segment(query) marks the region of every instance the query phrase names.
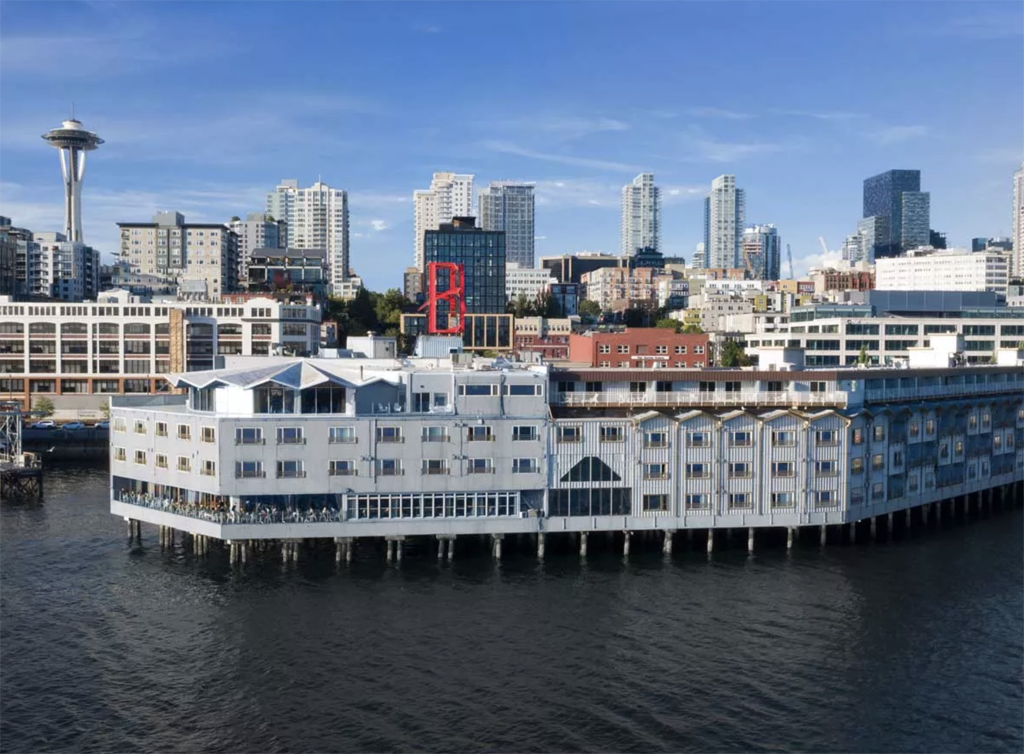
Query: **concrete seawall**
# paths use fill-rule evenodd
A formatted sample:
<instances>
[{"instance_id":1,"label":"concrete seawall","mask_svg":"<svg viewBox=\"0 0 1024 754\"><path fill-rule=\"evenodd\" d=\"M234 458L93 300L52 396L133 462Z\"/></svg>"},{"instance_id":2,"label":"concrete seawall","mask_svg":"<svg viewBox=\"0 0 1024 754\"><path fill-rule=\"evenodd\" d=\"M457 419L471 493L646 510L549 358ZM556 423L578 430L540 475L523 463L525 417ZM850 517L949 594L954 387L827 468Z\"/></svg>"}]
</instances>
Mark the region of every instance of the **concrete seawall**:
<instances>
[{"instance_id":1,"label":"concrete seawall","mask_svg":"<svg viewBox=\"0 0 1024 754\"><path fill-rule=\"evenodd\" d=\"M109 430L90 427L78 430L48 429L24 429L22 433L22 441L24 449L41 454L44 461L51 460L57 461L104 458L109 454Z\"/></svg>"}]
</instances>

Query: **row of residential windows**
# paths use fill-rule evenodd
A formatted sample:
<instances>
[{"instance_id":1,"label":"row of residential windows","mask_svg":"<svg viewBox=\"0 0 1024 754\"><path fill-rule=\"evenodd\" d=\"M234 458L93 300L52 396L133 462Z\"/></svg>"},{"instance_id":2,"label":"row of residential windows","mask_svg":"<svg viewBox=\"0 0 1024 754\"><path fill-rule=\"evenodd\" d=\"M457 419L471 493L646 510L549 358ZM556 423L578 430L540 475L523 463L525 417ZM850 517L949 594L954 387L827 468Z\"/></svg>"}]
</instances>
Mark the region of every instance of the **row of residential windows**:
<instances>
[{"instance_id":1,"label":"row of residential windows","mask_svg":"<svg viewBox=\"0 0 1024 754\"><path fill-rule=\"evenodd\" d=\"M684 495L684 504L685 510L692 511L707 510L710 506L711 495L705 493L692 493ZM669 511L669 496L665 494L648 494L643 496L642 505L644 511ZM770 503L772 508L792 508L796 505L798 493L792 492L772 492L770 498ZM726 499L729 509L753 508L753 495L748 492L728 493ZM837 504L839 499L837 491L829 490L813 492L815 504L819 506Z\"/></svg>"},{"instance_id":2,"label":"row of residential windows","mask_svg":"<svg viewBox=\"0 0 1024 754\"><path fill-rule=\"evenodd\" d=\"M654 348L654 354L664 355L669 353L669 345L656 345ZM629 354L631 347L627 344L618 344L615 351L620 354ZM608 354L612 352L610 344L600 344L597 351L601 354ZM673 350L675 354L687 354L687 345L676 345ZM693 354L704 354L704 345L695 345L693 349ZM638 346L637 353L640 353Z\"/></svg>"},{"instance_id":3,"label":"row of residential windows","mask_svg":"<svg viewBox=\"0 0 1024 754\"><path fill-rule=\"evenodd\" d=\"M707 479L711 477L712 464L706 463L687 463L685 467L685 477L693 479ZM669 464L661 463L643 464L643 479L669 479ZM728 478L753 478L753 464L746 462L728 463ZM835 477L838 473L838 463L834 461L815 461L814 470L815 475L821 477ZM796 473L796 462L777 462L771 464L772 477L794 477Z\"/></svg>"},{"instance_id":4,"label":"row of residential windows","mask_svg":"<svg viewBox=\"0 0 1024 754\"><path fill-rule=\"evenodd\" d=\"M669 448L669 432L655 431L643 433L643 448ZM582 426L559 426L557 432L557 442L562 443L583 442ZM704 431L686 432L686 446L691 447L711 447L712 432ZM796 445L796 431L781 430L771 432L772 444L778 447L792 447ZM729 444L734 447L752 447L754 432L744 430L729 433ZM600 442L624 442L624 427L605 426L600 428ZM815 443L820 446L835 446L838 442L838 432L834 430L821 430L815 432Z\"/></svg>"},{"instance_id":5,"label":"row of residential windows","mask_svg":"<svg viewBox=\"0 0 1024 754\"><path fill-rule=\"evenodd\" d=\"M459 384L458 389L458 395L472 397L499 396L499 384ZM539 396L543 394L542 384L505 384L502 394L506 396Z\"/></svg>"}]
</instances>

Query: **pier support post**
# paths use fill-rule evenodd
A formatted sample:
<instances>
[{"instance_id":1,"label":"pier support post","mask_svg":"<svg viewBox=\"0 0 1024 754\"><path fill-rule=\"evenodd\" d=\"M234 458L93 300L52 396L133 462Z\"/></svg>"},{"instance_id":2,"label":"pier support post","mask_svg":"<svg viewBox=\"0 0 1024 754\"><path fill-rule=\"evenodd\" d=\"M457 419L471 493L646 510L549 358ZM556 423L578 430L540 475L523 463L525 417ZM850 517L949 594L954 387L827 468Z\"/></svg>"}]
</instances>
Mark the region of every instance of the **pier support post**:
<instances>
[{"instance_id":1,"label":"pier support post","mask_svg":"<svg viewBox=\"0 0 1024 754\"><path fill-rule=\"evenodd\" d=\"M228 542L229 550L229 564L233 565L236 563L237 555L237 547L236 543L230 541Z\"/></svg>"},{"instance_id":2,"label":"pier support post","mask_svg":"<svg viewBox=\"0 0 1024 754\"><path fill-rule=\"evenodd\" d=\"M849 523L849 538L850 544L856 544L857 528L857 522L854 521Z\"/></svg>"},{"instance_id":3,"label":"pier support post","mask_svg":"<svg viewBox=\"0 0 1024 754\"><path fill-rule=\"evenodd\" d=\"M300 547L303 540L296 540L292 542L291 558L293 563L297 563L299 559Z\"/></svg>"},{"instance_id":4,"label":"pier support post","mask_svg":"<svg viewBox=\"0 0 1024 754\"><path fill-rule=\"evenodd\" d=\"M877 540L877 516L872 516L870 519L870 538L873 543Z\"/></svg>"},{"instance_id":5,"label":"pier support post","mask_svg":"<svg viewBox=\"0 0 1024 754\"><path fill-rule=\"evenodd\" d=\"M448 551L447 556L449 561L454 560L455 550L455 542L456 536L452 534L448 541Z\"/></svg>"},{"instance_id":6,"label":"pier support post","mask_svg":"<svg viewBox=\"0 0 1024 754\"><path fill-rule=\"evenodd\" d=\"M342 538L336 538L335 541L336 552L335 555L336 565L340 566L342 562L344 553L344 546Z\"/></svg>"},{"instance_id":7,"label":"pier support post","mask_svg":"<svg viewBox=\"0 0 1024 754\"><path fill-rule=\"evenodd\" d=\"M912 527L912 508L907 508L905 512L905 528L908 535Z\"/></svg>"},{"instance_id":8,"label":"pier support post","mask_svg":"<svg viewBox=\"0 0 1024 754\"><path fill-rule=\"evenodd\" d=\"M820 546L823 547L827 544L827 525L823 524L820 528Z\"/></svg>"},{"instance_id":9,"label":"pier support post","mask_svg":"<svg viewBox=\"0 0 1024 754\"><path fill-rule=\"evenodd\" d=\"M714 529L710 527L707 531L707 544L706 548L709 555L713 553L714 549Z\"/></svg>"},{"instance_id":10,"label":"pier support post","mask_svg":"<svg viewBox=\"0 0 1024 754\"><path fill-rule=\"evenodd\" d=\"M941 529L942 523L942 502L941 500L934 503L936 526ZM953 513L955 518L956 511L955 506L956 503L954 499L954 506Z\"/></svg>"},{"instance_id":11,"label":"pier support post","mask_svg":"<svg viewBox=\"0 0 1024 754\"><path fill-rule=\"evenodd\" d=\"M545 557L546 541L546 535L543 533L537 533L537 555L538 559L542 561Z\"/></svg>"},{"instance_id":12,"label":"pier support post","mask_svg":"<svg viewBox=\"0 0 1024 754\"><path fill-rule=\"evenodd\" d=\"M664 533L663 548L663 555L669 556L672 554L674 530L665 529Z\"/></svg>"},{"instance_id":13,"label":"pier support post","mask_svg":"<svg viewBox=\"0 0 1024 754\"><path fill-rule=\"evenodd\" d=\"M629 531L624 531L623 557L628 558L630 551L630 545L632 533Z\"/></svg>"},{"instance_id":14,"label":"pier support post","mask_svg":"<svg viewBox=\"0 0 1024 754\"><path fill-rule=\"evenodd\" d=\"M244 567L248 559L249 548L250 546L248 540L241 542L240 552L241 558L241 563Z\"/></svg>"},{"instance_id":15,"label":"pier support post","mask_svg":"<svg viewBox=\"0 0 1024 754\"><path fill-rule=\"evenodd\" d=\"M748 530L748 540L747 538L748 553L753 555L755 547L755 529L751 526Z\"/></svg>"},{"instance_id":16,"label":"pier support post","mask_svg":"<svg viewBox=\"0 0 1024 754\"><path fill-rule=\"evenodd\" d=\"M929 520L929 505L921 506L921 513L922 523L925 528L927 528Z\"/></svg>"},{"instance_id":17,"label":"pier support post","mask_svg":"<svg viewBox=\"0 0 1024 754\"><path fill-rule=\"evenodd\" d=\"M386 551L386 560L389 564L394 558L393 551L395 543L393 539L387 538L385 539Z\"/></svg>"},{"instance_id":18,"label":"pier support post","mask_svg":"<svg viewBox=\"0 0 1024 754\"><path fill-rule=\"evenodd\" d=\"M588 535L587 532L580 532L580 557L586 557L587 553L587 539Z\"/></svg>"},{"instance_id":19,"label":"pier support post","mask_svg":"<svg viewBox=\"0 0 1024 754\"><path fill-rule=\"evenodd\" d=\"M787 551L792 551L794 547L795 541L796 527L787 527L787 543L786 545Z\"/></svg>"},{"instance_id":20,"label":"pier support post","mask_svg":"<svg viewBox=\"0 0 1024 754\"><path fill-rule=\"evenodd\" d=\"M500 561L502 556L502 544L503 534L497 533L492 535L492 552L495 560Z\"/></svg>"}]
</instances>

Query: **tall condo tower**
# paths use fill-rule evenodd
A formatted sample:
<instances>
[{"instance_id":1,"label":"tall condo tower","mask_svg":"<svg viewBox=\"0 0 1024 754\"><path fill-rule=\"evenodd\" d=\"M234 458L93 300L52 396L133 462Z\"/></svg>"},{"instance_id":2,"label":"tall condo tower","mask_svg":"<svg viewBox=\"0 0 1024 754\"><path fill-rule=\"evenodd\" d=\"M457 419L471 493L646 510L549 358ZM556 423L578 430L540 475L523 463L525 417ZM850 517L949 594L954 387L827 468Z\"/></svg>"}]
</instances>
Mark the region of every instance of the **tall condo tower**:
<instances>
[{"instance_id":1,"label":"tall condo tower","mask_svg":"<svg viewBox=\"0 0 1024 754\"><path fill-rule=\"evenodd\" d=\"M280 245L300 249L324 249L326 253L331 294L341 296L347 292L350 278L349 239L349 214L346 190L332 188L319 180L308 188L299 188L296 179L285 179L267 197L266 212L276 220L286 222L286 243Z\"/></svg>"},{"instance_id":2,"label":"tall condo tower","mask_svg":"<svg viewBox=\"0 0 1024 754\"><path fill-rule=\"evenodd\" d=\"M650 173L642 173L622 189L622 204L620 254L625 257L635 256L638 250L646 248L660 251L660 225L661 211L660 190L654 183L654 175Z\"/></svg>"},{"instance_id":3,"label":"tall condo tower","mask_svg":"<svg viewBox=\"0 0 1024 754\"><path fill-rule=\"evenodd\" d=\"M50 145L60 150L61 166L65 189L65 214L64 235L69 242L82 242L81 185L85 170L86 152L97 149L105 141L93 133L85 130L80 121L73 118L62 122L62 127L53 129L42 136Z\"/></svg>"},{"instance_id":4,"label":"tall condo tower","mask_svg":"<svg viewBox=\"0 0 1024 754\"><path fill-rule=\"evenodd\" d=\"M1024 163L1014 176L1012 230L1013 228L1012 243L1011 274L1017 277L1024 277Z\"/></svg>"},{"instance_id":5,"label":"tall condo tower","mask_svg":"<svg viewBox=\"0 0 1024 754\"><path fill-rule=\"evenodd\" d=\"M430 189L414 191L414 264L420 271L424 271L424 233L428 230L437 230L442 223L450 223L454 217L473 217L473 175L448 172L433 173Z\"/></svg>"},{"instance_id":6,"label":"tall condo tower","mask_svg":"<svg viewBox=\"0 0 1024 754\"><path fill-rule=\"evenodd\" d=\"M494 181L479 193L479 205L480 225L483 230L505 231L506 259L507 263L516 263L522 268L534 268L535 215L534 185L509 181Z\"/></svg>"},{"instance_id":7,"label":"tall condo tower","mask_svg":"<svg viewBox=\"0 0 1024 754\"><path fill-rule=\"evenodd\" d=\"M707 268L736 268L742 266L740 250L745 219L745 191L736 187L735 175L723 175L713 179L711 191L705 196L704 221L705 262Z\"/></svg>"}]
</instances>

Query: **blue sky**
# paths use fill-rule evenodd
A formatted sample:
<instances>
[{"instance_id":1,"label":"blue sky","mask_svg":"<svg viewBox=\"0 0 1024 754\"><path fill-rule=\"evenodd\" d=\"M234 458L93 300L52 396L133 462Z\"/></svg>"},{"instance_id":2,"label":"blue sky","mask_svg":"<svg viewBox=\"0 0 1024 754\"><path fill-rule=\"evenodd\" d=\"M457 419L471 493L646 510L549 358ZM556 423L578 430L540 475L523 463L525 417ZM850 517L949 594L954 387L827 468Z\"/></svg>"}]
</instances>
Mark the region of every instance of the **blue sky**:
<instances>
[{"instance_id":1,"label":"blue sky","mask_svg":"<svg viewBox=\"0 0 1024 754\"><path fill-rule=\"evenodd\" d=\"M747 193L747 222L773 222L792 247L798 273L820 258L819 235L835 250L860 218L862 179L890 168L921 168L923 188L932 193L932 225L963 246L974 236L1010 234L1011 177L1024 156L1024 7L1019 3L842 2L508 3L2 3L0 7L0 213L35 231L60 228L62 201L57 154L38 137L65 117L73 100L82 123L107 141L88 161L83 198L86 240L108 253L117 249L116 221L146 221L156 209L177 209L194 221L220 221L263 208L265 193L286 177L308 185L318 178L350 192L353 265L372 289L401 285L400 271L413 260L412 193L440 170L474 173L478 187L498 178L537 182L537 256L584 250L618 251L620 188L640 171L652 171L663 190L664 252L690 257L703 232L701 198L715 175L732 172Z\"/></svg>"}]
</instances>

